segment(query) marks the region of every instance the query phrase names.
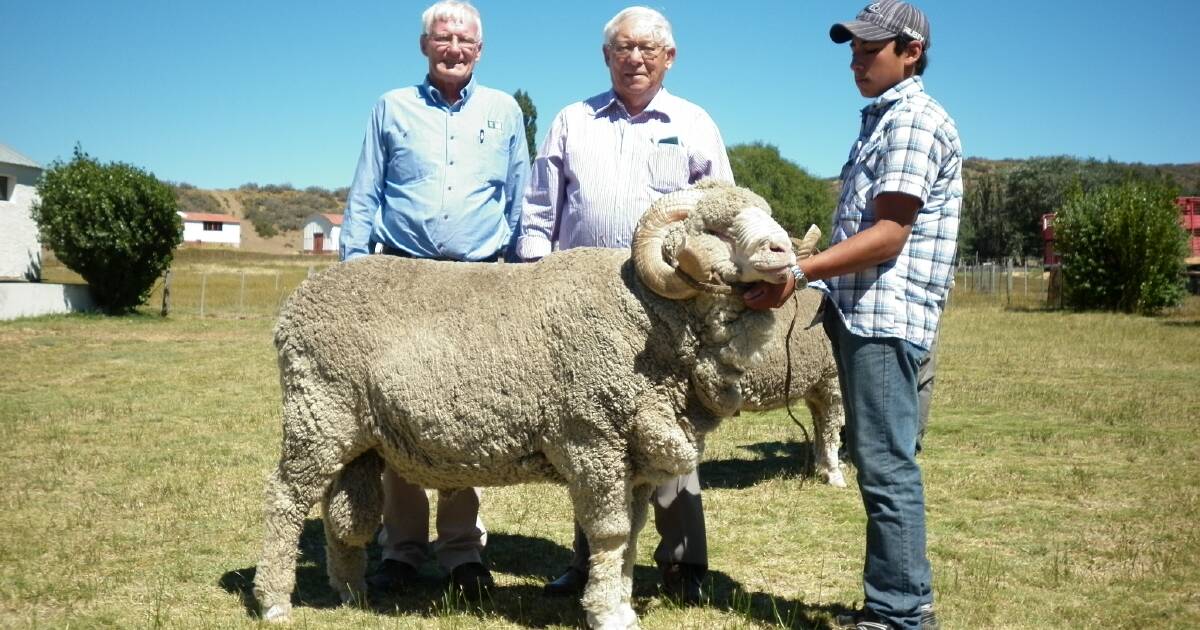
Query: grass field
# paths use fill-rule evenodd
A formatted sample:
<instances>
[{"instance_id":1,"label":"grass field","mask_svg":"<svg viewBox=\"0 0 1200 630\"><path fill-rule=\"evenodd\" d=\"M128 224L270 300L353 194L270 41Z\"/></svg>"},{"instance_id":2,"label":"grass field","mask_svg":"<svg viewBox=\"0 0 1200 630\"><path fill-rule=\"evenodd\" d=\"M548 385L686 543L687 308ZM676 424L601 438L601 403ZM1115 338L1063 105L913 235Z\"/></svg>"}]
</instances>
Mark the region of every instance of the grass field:
<instances>
[{"instance_id":1,"label":"grass field","mask_svg":"<svg viewBox=\"0 0 1200 630\"><path fill-rule=\"evenodd\" d=\"M946 316L934 414L924 456L929 508L929 540L939 615L946 628L1200 627L1200 439L1200 297L1162 318L1005 309L959 290ZM277 457L280 404L269 317L202 319L190 315L165 318L147 315L124 318L71 316L0 323L0 433L10 443L0 462L0 628L152 627L218 628L255 626L247 599L260 542L262 481ZM833 614L859 602L864 519L856 490L825 488L799 475L805 446L784 412L745 415L729 421L712 437L702 467L711 559L707 606L685 610L654 596L653 527L642 534L635 603L645 628L827 628ZM482 514L490 529L489 558L499 585L493 601L472 608L443 598L436 566L424 566L425 587L364 610L339 608L325 582L321 522L312 514L302 541L294 628L571 628L583 625L577 603L541 598L539 586L566 566L572 524L565 490L551 485L488 489Z\"/></svg>"}]
</instances>

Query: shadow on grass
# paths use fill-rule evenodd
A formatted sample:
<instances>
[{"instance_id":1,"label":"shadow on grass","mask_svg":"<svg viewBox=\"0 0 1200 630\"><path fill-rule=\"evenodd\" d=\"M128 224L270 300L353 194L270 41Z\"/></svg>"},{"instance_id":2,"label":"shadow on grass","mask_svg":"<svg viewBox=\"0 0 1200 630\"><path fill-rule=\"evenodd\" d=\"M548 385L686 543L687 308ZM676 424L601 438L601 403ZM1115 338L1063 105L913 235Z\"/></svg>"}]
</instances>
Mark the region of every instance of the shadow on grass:
<instances>
[{"instance_id":1,"label":"shadow on grass","mask_svg":"<svg viewBox=\"0 0 1200 630\"><path fill-rule=\"evenodd\" d=\"M815 464L813 460L813 447L811 442L781 441L770 441L738 447L755 454L754 458L739 458L703 461L698 468L702 488L738 489L750 487L767 480L783 477L811 477Z\"/></svg>"},{"instance_id":2,"label":"shadow on grass","mask_svg":"<svg viewBox=\"0 0 1200 630\"><path fill-rule=\"evenodd\" d=\"M423 566L418 584L400 594L377 594L371 597L369 608L380 614L417 615L428 618L459 614L501 617L512 623L531 628L543 628L555 625L585 627L585 613L576 598L547 598L541 593L543 580L556 577L570 561L571 550L548 540L524 535L489 532L487 553L489 565L495 574L516 576L536 583L498 585L484 602L476 604L453 598L446 593L444 576L430 562ZM709 570L703 585L703 606L729 612L756 622L796 629L830 629L834 615L848 610L846 606L809 604L760 592L747 593L738 582L721 571ZM305 524L299 547L296 587L292 600L293 606L326 609L341 605L326 580L323 525L319 519L308 519ZM225 572L217 582L221 589L239 596L249 617L259 617L253 593L254 566ZM634 571L634 608L643 615L656 599L662 597L658 592L659 571L654 566L637 565ZM369 571L378 565L378 549L371 545ZM666 601L667 606L678 606L678 602Z\"/></svg>"}]
</instances>

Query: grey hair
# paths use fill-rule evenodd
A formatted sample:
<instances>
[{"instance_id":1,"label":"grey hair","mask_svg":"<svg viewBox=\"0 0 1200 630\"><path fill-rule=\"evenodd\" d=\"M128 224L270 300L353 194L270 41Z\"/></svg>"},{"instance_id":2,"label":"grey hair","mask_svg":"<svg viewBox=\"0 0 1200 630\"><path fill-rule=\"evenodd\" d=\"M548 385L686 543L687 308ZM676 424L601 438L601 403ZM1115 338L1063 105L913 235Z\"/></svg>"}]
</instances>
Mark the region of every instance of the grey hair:
<instances>
[{"instance_id":1,"label":"grey hair","mask_svg":"<svg viewBox=\"0 0 1200 630\"><path fill-rule=\"evenodd\" d=\"M622 10L607 22L603 30L604 43L605 47L612 43L620 26L626 23L631 23L631 32L636 35L646 35L653 41L660 43L668 48L675 48L675 42L670 24L663 14L653 9L642 6L634 6Z\"/></svg>"},{"instance_id":2,"label":"grey hair","mask_svg":"<svg viewBox=\"0 0 1200 630\"><path fill-rule=\"evenodd\" d=\"M483 24L478 10L466 0L441 0L427 8L422 15L422 35L429 35L437 21L472 23L476 25L479 40L483 42Z\"/></svg>"}]
</instances>

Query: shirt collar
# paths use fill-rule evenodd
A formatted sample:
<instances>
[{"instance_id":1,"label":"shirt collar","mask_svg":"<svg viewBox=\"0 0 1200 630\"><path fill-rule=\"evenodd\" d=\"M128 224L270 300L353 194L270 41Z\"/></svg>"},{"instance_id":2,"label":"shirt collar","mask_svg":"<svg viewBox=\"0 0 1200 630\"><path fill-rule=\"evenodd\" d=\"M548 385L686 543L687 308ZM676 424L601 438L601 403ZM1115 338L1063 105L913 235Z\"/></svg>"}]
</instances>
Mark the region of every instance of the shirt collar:
<instances>
[{"instance_id":1,"label":"shirt collar","mask_svg":"<svg viewBox=\"0 0 1200 630\"><path fill-rule=\"evenodd\" d=\"M613 89L606 92L593 99L589 99L589 103L592 107L592 114L598 117L608 112L614 108L627 117L628 113ZM674 97L668 93L664 85L658 91L651 101L639 116L645 115L649 113L656 113L668 120L671 118L669 109Z\"/></svg>"},{"instance_id":2,"label":"shirt collar","mask_svg":"<svg viewBox=\"0 0 1200 630\"><path fill-rule=\"evenodd\" d=\"M877 113L887 109L896 102L920 93L924 92L923 81L920 76L914 75L898 83L879 96L862 110L864 116L873 113Z\"/></svg>"},{"instance_id":3,"label":"shirt collar","mask_svg":"<svg viewBox=\"0 0 1200 630\"><path fill-rule=\"evenodd\" d=\"M422 85L422 89L425 94L426 98L436 105L454 106L448 103L437 87L433 85L428 75ZM460 96L459 107L465 105L475 91L477 83L473 72L467 84L462 88Z\"/></svg>"}]
</instances>

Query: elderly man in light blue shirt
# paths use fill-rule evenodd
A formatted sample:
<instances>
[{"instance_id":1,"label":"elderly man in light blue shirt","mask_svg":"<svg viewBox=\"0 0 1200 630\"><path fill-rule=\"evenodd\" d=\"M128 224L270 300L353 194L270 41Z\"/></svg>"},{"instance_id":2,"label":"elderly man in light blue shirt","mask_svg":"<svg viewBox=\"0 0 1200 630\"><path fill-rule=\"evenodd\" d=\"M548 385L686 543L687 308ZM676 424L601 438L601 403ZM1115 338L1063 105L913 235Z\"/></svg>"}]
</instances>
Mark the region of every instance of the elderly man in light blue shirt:
<instances>
[{"instance_id":1,"label":"elderly man in light blue shirt","mask_svg":"<svg viewBox=\"0 0 1200 630\"><path fill-rule=\"evenodd\" d=\"M655 200L666 194L689 187L704 178L734 181L726 150L716 124L701 107L669 93L663 86L664 76L675 61L676 50L670 24L661 13L644 7L631 7L616 14L605 27L602 53L611 78L612 89L564 108L555 118L536 159L525 205L516 253L523 259L538 259L557 249L583 247L629 248L638 219ZM656 527L662 538L654 556L662 574L662 590L687 604L700 603L702 579L707 570L706 534L698 474L694 471L660 485L652 496ZM586 584L589 552L586 536L576 525L574 558L564 574L546 585L544 592L552 596L579 595Z\"/></svg>"},{"instance_id":2,"label":"elderly man in light blue shirt","mask_svg":"<svg viewBox=\"0 0 1200 630\"><path fill-rule=\"evenodd\" d=\"M503 257L516 235L529 163L522 113L512 96L477 84L472 70L482 54L483 34L479 12L467 2L446 0L430 6L422 16L421 50L428 59L428 76L423 83L386 92L374 105L346 206L340 243L341 259L348 261L372 253L452 261L493 262ZM377 590L395 590L410 585L416 578L428 544L428 498L423 488L413 485L389 470L384 473L384 524L380 534L383 562L369 583ZM450 575L450 583L469 597L479 598L493 581L480 556L487 534L478 516L480 489L439 493L436 552L439 563Z\"/></svg>"}]
</instances>

